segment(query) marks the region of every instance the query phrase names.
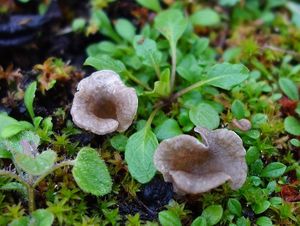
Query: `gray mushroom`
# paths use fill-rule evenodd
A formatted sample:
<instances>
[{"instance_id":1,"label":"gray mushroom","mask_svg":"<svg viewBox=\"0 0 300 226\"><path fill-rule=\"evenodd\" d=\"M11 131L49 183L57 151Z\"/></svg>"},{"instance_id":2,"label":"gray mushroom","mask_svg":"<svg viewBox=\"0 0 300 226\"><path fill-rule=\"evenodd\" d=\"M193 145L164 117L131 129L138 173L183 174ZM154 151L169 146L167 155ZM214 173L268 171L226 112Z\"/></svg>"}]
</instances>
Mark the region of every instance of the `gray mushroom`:
<instances>
[{"instance_id":1,"label":"gray mushroom","mask_svg":"<svg viewBox=\"0 0 300 226\"><path fill-rule=\"evenodd\" d=\"M230 127L232 127L234 129L238 129L245 132L250 130L252 126L250 121L248 119L244 119L236 120L238 119L233 119L230 125Z\"/></svg>"},{"instance_id":2,"label":"gray mushroom","mask_svg":"<svg viewBox=\"0 0 300 226\"><path fill-rule=\"evenodd\" d=\"M99 135L103 135L115 131L123 132L131 125L136 113L138 105L138 99L135 90L124 85L118 74L110 70L102 70L94 73L88 77L81 80L78 85L73 101L71 112L73 122L79 127Z\"/></svg>"},{"instance_id":3,"label":"gray mushroom","mask_svg":"<svg viewBox=\"0 0 300 226\"><path fill-rule=\"evenodd\" d=\"M243 146L241 138L234 132L227 129L219 129L212 131L198 127L194 130L201 134L203 142L190 135L181 135L162 141L158 147L154 155L154 163L157 169L163 174L165 181L171 182L176 192L180 194L197 194L209 191L228 181L232 189L237 189L241 187L246 180L247 172L247 166L245 160L245 150Z\"/></svg>"}]
</instances>

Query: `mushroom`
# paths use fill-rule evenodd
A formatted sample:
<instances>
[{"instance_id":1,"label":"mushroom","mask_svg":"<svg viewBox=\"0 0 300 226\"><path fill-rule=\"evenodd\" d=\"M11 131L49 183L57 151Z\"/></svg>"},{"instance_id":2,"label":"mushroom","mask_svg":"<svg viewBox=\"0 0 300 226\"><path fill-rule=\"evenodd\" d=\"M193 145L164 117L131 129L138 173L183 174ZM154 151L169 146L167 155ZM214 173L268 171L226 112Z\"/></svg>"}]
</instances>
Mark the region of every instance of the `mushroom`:
<instances>
[{"instance_id":1,"label":"mushroom","mask_svg":"<svg viewBox=\"0 0 300 226\"><path fill-rule=\"evenodd\" d=\"M197 194L205 192L217 187L229 180L231 188L235 190L241 187L246 180L247 172L247 166L245 160L245 156L246 152L243 146L241 138L234 132L227 129L219 129L212 131L204 128L196 127L195 131L201 134L203 142L190 135L181 135L162 141L158 147L154 155L154 162L155 166L163 175L165 181L172 183L175 191L180 194Z\"/></svg>"},{"instance_id":2,"label":"mushroom","mask_svg":"<svg viewBox=\"0 0 300 226\"><path fill-rule=\"evenodd\" d=\"M137 111L138 99L135 90L124 85L118 74L110 70L102 70L93 73L88 77L81 80L78 85L73 101L71 112L73 122L79 127L99 135L103 135L114 131L123 132L131 125Z\"/></svg>"},{"instance_id":3,"label":"mushroom","mask_svg":"<svg viewBox=\"0 0 300 226\"><path fill-rule=\"evenodd\" d=\"M238 119L233 119L230 125L230 127L232 127L234 129L238 129L244 132L248 131L250 130L252 126L250 121L248 119L244 119L236 120Z\"/></svg>"}]
</instances>

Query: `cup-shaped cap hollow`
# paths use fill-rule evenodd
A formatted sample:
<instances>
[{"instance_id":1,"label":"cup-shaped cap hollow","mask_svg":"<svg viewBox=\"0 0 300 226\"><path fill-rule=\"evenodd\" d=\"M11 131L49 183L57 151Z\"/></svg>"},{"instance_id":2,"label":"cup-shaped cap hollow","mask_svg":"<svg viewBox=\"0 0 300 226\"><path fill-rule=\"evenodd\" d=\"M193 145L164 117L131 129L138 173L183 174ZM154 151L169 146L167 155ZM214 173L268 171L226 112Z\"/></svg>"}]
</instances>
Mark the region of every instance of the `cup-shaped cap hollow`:
<instances>
[{"instance_id":1,"label":"cup-shaped cap hollow","mask_svg":"<svg viewBox=\"0 0 300 226\"><path fill-rule=\"evenodd\" d=\"M103 135L115 131L123 132L131 125L137 111L138 103L138 99L135 90L124 85L118 74L110 70L102 70L94 73L88 77L81 80L77 87L77 91L74 96L71 112L73 121L77 126L81 128L99 135Z\"/></svg>"},{"instance_id":2,"label":"cup-shaped cap hollow","mask_svg":"<svg viewBox=\"0 0 300 226\"><path fill-rule=\"evenodd\" d=\"M245 150L243 146L241 138L235 132L225 129L219 129L212 131L198 127L194 130L201 134L202 142L190 135L181 135L162 141L158 147L154 155L154 163L157 169L163 174L165 181L171 182L176 192L182 194L197 194L209 191L228 181L232 189L237 189L241 187L245 181L247 176L247 167L245 159Z\"/></svg>"}]
</instances>

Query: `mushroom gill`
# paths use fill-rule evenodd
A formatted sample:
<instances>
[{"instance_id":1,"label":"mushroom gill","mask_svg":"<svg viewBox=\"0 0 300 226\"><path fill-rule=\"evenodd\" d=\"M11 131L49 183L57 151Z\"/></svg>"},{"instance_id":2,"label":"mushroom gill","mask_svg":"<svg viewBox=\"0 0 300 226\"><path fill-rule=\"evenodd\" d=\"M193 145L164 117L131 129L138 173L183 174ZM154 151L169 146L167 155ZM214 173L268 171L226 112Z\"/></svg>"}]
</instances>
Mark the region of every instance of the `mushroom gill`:
<instances>
[{"instance_id":1,"label":"mushroom gill","mask_svg":"<svg viewBox=\"0 0 300 226\"><path fill-rule=\"evenodd\" d=\"M124 85L118 74L110 70L102 70L94 73L88 77L80 81L77 88L78 91L75 94L71 110L73 121L78 127L92 132L99 135L110 133L114 131L123 132L130 126L136 114L138 103L138 99L135 90Z\"/></svg>"},{"instance_id":2,"label":"mushroom gill","mask_svg":"<svg viewBox=\"0 0 300 226\"><path fill-rule=\"evenodd\" d=\"M245 160L245 150L243 146L242 141L238 135L232 131L225 129L219 129L212 131L198 127L194 130L201 134L203 142L190 135L181 135L162 141L154 155L154 163L156 167L163 175L165 180L172 183L176 192L182 194L197 194L205 192L217 187L229 180L232 189L237 189L241 187L245 181L247 174L247 166Z\"/></svg>"}]
</instances>

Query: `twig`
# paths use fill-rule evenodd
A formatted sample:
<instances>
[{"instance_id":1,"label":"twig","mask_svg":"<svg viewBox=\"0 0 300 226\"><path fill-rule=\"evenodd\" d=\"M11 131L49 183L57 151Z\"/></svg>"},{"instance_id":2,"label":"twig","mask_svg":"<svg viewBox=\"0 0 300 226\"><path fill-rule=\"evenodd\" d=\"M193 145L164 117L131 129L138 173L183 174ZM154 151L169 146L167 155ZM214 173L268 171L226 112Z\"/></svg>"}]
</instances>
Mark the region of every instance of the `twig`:
<instances>
[{"instance_id":1,"label":"twig","mask_svg":"<svg viewBox=\"0 0 300 226\"><path fill-rule=\"evenodd\" d=\"M288 54L293 56L297 58L300 58L300 54L294 51L290 50L283 49L278 47L266 44L262 46L262 49L268 49L279 52Z\"/></svg>"}]
</instances>

